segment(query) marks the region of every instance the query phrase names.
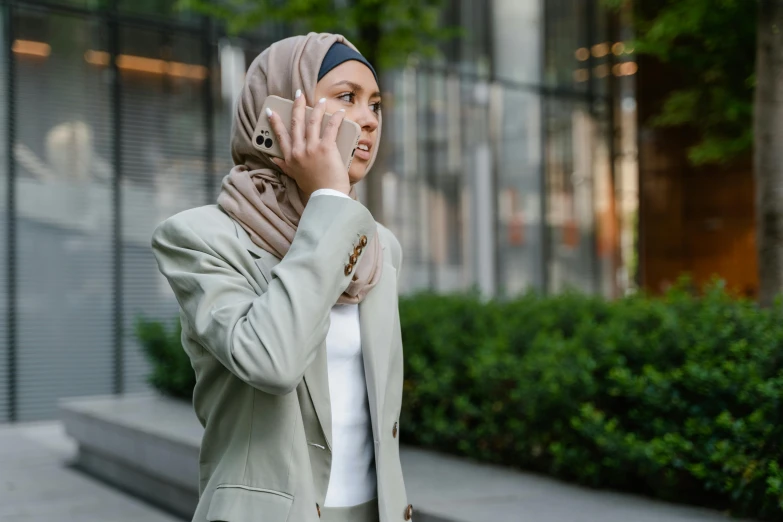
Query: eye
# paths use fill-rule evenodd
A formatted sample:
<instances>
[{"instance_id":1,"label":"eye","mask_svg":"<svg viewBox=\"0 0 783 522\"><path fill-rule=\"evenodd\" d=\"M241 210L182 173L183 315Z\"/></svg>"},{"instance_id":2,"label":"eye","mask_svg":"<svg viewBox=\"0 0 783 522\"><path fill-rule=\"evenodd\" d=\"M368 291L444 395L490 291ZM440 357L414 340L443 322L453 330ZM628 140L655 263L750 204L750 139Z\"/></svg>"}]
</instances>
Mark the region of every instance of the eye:
<instances>
[{"instance_id":1,"label":"eye","mask_svg":"<svg viewBox=\"0 0 783 522\"><path fill-rule=\"evenodd\" d=\"M382 102L379 101L372 104L371 105L371 109L372 109L374 113L378 114L381 112L382 106Z\"/></svg>"},{"instance_id":2,"label":"eye","mask_svg":"<svg viewBox=\"0 0 783 522\"><path fill-rule=\"evenodd\" d=\"M353 102L355 98L355 93L351 92L347 92L341 94L337 96L337 99L341 100L347 103L353 103Z\"/></svg>"}]
</instances>

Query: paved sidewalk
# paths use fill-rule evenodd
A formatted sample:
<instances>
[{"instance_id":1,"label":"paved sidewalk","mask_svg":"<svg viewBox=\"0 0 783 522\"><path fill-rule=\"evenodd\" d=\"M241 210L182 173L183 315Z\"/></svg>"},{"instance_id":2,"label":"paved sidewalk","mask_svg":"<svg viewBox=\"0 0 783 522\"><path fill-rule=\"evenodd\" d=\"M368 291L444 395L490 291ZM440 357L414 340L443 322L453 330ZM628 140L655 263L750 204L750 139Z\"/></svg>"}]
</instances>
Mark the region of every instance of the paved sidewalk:
<instances>
[{"instance_id":1,"label":"paved sidewalk","mask_svg":"<svg viewBox=\"0 0 783 522\"><path fill-rule=\"evenodd\" d=\"M424 516L414 517L415 522L729 522L729 518L717 512L674 505L629 495L591 490L566 484L547 478L413 448L405 447L401 452L409 499ZM181 521L69 467L69 462L75 453L75 445L65 434L59 422L0 426L0 522L176 522Z\"/></svg>"},{"instance_id":2,"label":"paved sidewalk","mask_svg":"<svg viewBox=\"0 0 783 522\"><path fill-rule=\"evenodd\" d=\"M177 522L181 521L97 481L67 466L76 451L75 445L65 434L59 422L45 422L28 424L0 425L0 522Z\"/></svg>"},{"instance_id":3,"label":"paved sidewalk","mask_svg":"<svg viewBox=\"0 0 783 522\"><path fill-rule=\"evenodd\" d=\"M407 492L414 507L418 506L429 515L425 522L491 522L740 522L717 512L670 504L631 495L593 490L560 482L543 476L520 472L506 468L476 463L469 460L408 447L401 454Z\"/></svg>"}]
</instances>

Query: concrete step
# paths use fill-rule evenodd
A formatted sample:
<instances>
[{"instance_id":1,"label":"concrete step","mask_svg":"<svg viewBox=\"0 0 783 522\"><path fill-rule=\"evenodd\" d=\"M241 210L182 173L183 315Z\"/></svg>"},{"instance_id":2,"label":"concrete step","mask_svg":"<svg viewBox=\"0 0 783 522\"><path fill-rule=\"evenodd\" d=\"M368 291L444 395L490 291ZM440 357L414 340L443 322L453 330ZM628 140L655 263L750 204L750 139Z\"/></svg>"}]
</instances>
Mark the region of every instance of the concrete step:
<instances>
[{"instance_id":1,"label":"concrete step","mask_svg":"<svg viewBox=\"0 0 783 522\"><path fill-rule=\"evenodd\" d=\"M409 500L414 506L416 522L696 522L726 522L728 518L719 512L671 504L631 495L587 489L540 476L411 447L403 447L400 452ZM97 397L63 401L61 407L66 431L79 444L78 465L104 480L189 519L197 502L198 472L198 451L202 430L189 404L157 395L146 395Z\"/></svg>"}]
</instances>

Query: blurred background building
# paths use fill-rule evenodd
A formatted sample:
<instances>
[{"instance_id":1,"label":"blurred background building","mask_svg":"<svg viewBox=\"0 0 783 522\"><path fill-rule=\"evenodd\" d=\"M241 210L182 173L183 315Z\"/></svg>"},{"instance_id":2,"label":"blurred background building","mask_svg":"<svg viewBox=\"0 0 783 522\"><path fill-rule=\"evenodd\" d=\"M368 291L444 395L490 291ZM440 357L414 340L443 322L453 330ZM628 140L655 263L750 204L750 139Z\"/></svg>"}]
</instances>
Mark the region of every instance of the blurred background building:
<instances>
[{"instance_id":1,"label":"blurred background building","mask_svg":"<svg viewBox=\"0 0 783 522\"><path fill-rule=\"evenodd\" d=\"M1 2L3 26L0 54L0 422L54 417L58 397L133 392L147 389L148 365L133 335L136 316L176 321L177 305L150 252L149 237L156 224L180 210L214 202L222 178L231 167L228 144L232 105L248 64L267 44L293 33L285 27L265 27L244 38L228 38L209 20L172 11L171 1L119 0L115 2L14 0ZM636 253L637 198L635 60L621 21L603 11L598 0L448 0L444 23L464 28L464 37L444 45L442 59L413 63L383 77L385 123L383 152L372 174L382 178L382 204L375 217L395 231L405 250L404 290L464 291L476 288L486 296L507 297L532 289L548 293L570 288L614 298L634 288L638 263Z\"/></svg>"},{"instance_id":2,"label":"blurred background building","mask_svg":"<svg viewBox=\"0 0 783 522\"><path fill-rule=\"evenodd\" d=\"M644 287L654 292L666 291L684 273L688 273L696 287L700 287L718 275L738 294L753 298L757 296L759 285L757 243L755 187L751 154L747 152L738 160L718 168L714 165L695 166L688 159L688 149L698 141L698 135L689 127L660 127L652 123L668 95L686 84L686 80L675 67L648 56L640 56L637 78L639 168L640 189L639 194L639 280Z\"/></svg>"}]
</instances>

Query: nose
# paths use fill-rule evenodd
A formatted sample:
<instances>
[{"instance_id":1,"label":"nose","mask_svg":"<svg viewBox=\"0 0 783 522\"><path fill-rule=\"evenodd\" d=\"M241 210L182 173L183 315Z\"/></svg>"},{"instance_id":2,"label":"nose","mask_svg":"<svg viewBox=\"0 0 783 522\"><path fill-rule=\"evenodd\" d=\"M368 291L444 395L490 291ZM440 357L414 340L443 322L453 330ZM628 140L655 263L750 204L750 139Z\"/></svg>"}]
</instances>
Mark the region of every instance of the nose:
<instances>
[{"instance_id":1,"label":"nose","mask_svg":"<svg viewBox=\"0 0 783 522\"><path fill-rule=\"evenodd\" d=\"M366 133L371 133L378 128L378 116L369 108L371 107L364 105L366 106L359 107L355 115L354 120Z\"/></svg>"}]
</instances>

